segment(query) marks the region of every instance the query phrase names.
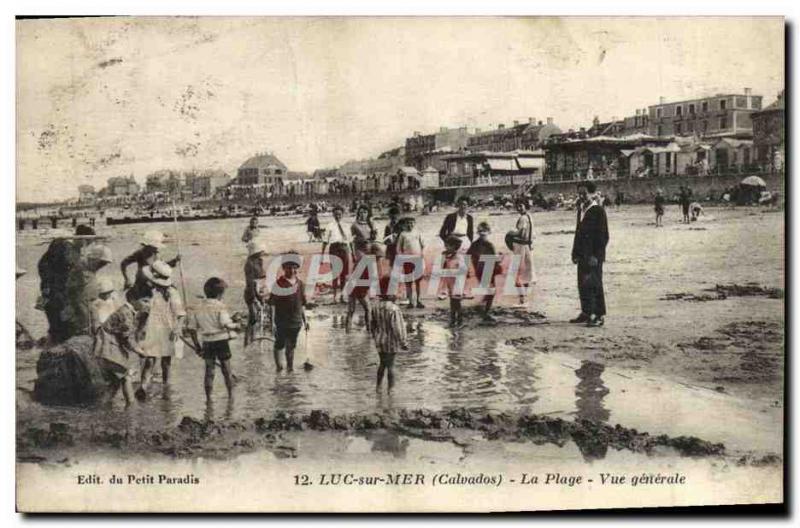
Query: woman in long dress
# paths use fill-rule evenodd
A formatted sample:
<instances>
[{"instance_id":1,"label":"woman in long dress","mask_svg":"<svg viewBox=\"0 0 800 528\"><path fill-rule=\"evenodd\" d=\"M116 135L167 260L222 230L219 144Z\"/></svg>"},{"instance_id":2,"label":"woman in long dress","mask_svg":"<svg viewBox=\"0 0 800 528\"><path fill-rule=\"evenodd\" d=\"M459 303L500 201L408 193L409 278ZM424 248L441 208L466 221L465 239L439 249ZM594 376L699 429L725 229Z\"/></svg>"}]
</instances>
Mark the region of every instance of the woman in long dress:
<instances>
[{"instance_id":1,"label":"woman in long dress","mask_svg":"<svg viewBox=\"0 0 800 528\"><path fill-rule=\"evenodd\" d=\"M513 251L514 255L519 261L519 266L516 278L515 285L523 290L519 299L521 307L527 305L527 293L529 293L531 284L536 282L536 277L532 257L533 226L531 217L528 211L528 201L521 199L516 202L516 209L519 215L516 225L516 234L513 244Z\"/></svg>"},{"instance_id":2,"label":"woman in long dress","mask_svg":"<svg viewBox=\"0 0 800 528\"><path fill-rule=\"evenodd\" d=\"M186 314L181 300L179 291L173 286L171 276L172 269L166 262L156 260L153 264L143 269L143 274L153 286L153 295L150 305L150 311L145 327L144 337L141 346L145 359L142 369L140 388L136 392L136 398L141 399L146 399L148 388L150 384L154 367L157 359L161 359L162 381L166 387L169 383L172 356L182 357L182 343L179 339L183 319Z\"/></svg>"}]
</instances>

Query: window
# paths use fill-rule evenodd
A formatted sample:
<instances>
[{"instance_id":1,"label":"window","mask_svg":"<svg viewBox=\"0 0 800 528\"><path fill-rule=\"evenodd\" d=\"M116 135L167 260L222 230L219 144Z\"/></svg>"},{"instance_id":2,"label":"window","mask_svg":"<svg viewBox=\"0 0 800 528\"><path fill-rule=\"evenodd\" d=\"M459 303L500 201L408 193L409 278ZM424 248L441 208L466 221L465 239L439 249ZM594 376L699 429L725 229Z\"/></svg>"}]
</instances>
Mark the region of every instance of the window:
<instances>
[{"instance_id":1,"label":"window","mask_svg":"<svg viewBox=\"0 0 800 528\"><path fill-rule=\"evenodd\" d=\"M721 117L723 118L720 118L719 127L722 131L723 130L728 128L727 119L726 117Z\"/></svg>"},{"instance_id":2,"label":"window","mask_svg":"<svg viewBox=\"0 0 800 528\"><path fill-rule=\"evenodd\" d=\"M657 134L658 136L662 136L663 134L663 129L662 125L658 125L657 130Z\"/></svg>"},{"instance_id":3,"label":"window","mask_svg":"<svg viewBox=\"0 0 800 528\"><path fill-rule=\"evenodd\" d=\"M719 106L720 110L725 110L727 105L727 101L728 100L723 99L719 100Z\"/></svg>"},{"instance_id":4,"label":"window","mask_svg":"<svg viewBox=\"0 0 800 528\"><path fill-rule=\"evenodd\" d=\"M678 124L675 124L675 134L681 134L682 132L682 127L680 123L676 123Z\"/></svg>"},{"instance_id":5,"label":"window","mask_svg":"<svg viewBox=\"0 0 800 528\"><path fill-rule=\"evenodd\" d=\"M695 113L695 104L689 104L688 109L689 116L690 115L694 115Z\"/></svg>"},{"instance_id":6,"label":"window","mask_svg":"<svg viewBox=\"0 0 800 528\"><path fill-rule=\"evenodd\" d=\"M682 116L682 107L681 105L677 105L675 108L675 115L678 116Z\"/></svg>"},{"instance_id":7,"label":"window","mask_svg":"<svg viewBox=\"0 0 800 528\"><path fill-rule=\"evenodd\" d=\"M691 132L690 133L694 132L694 123L693 121L689 121L687 124L687 132Z\"/></svg>"},{"instance_id":8,"label":"window","mask_svg":"<svg viewBox=\"0 0 800 528\"><path fill-rule=\"evenodd\" d=\"M657 108L656 111L656 117L659 118L663 117L663 109L661 108Z\"/></svg>"},{"instance_id":9,"label":"window","mask_svg":"<svg viewBox=\"0 0 800 528\"><path fill-rule=\"evenodd\" d=\"M702 131L703 133L707 132L708 128L708 123L707 121L703 121L702 124Z\"/></svg>"},{"instance_id":10,"label":"window","mask_svg":"<svg viewBox=\"0 0 800 528\"><path fill-rule=\"evenodd\" d=\"M708 103L709 102L706 101L702 102L702 110L703 112L707 112L708 110Z\"/></svg>"}]
</instances>

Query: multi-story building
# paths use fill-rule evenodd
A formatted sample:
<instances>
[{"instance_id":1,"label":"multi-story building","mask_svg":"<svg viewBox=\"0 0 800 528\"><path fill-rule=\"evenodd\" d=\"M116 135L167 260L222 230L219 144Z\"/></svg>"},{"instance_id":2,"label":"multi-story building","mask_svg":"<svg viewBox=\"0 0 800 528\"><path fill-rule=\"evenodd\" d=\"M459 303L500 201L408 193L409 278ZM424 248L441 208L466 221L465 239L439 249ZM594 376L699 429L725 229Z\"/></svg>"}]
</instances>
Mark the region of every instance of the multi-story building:
<instances>
[{"instance_id":1,"label":"multi-story building","mask_svg":"<svg viewBox=\"0 0 800 528\"><path fill-rule=\"evenodd\" d=\"M753 126L753 144L755 151L755 157L757 164L768 170L783 170L785 155L785 110L784 91L780 91L777 100L762 110L751 115Z\"/></svg>"},{"instance_id":2,"label":"multi-story building","mask_svg":"<svg viewBox=\"0 0 800 528\"><path fill-rule=\"evenodd\" d=\"M260 153L248 159L238 168L236 177L230 184L248 187L262 187L268 192L277 192L288 169L277 157L270 153Z\"/></svg>"},{"instance_id":3,"label":"multi-story building","mask_svg":"<svg viewBox=\"0 0 800 528\"><path fill-rule=\"evenodd\" d=\"M662 98L659 104L648 106L648 127L650 135L659 136L683 136L694 135L707 138L716 137L747 137L752 134L751 114L762 109L762 97L751 93L750 88L745 88L743 94L718 94L714 96L668 103Z\"/></svg>"},{"instance_id":4,"label":"multi-story building","mask_svg":"<svg viewBox=\"0 0 800 528\"><path fill-rule=\"evenodd\" d=\"M421 134L415 131L412 137L406 138L405 151L405 165L414 167L421 170L430 164L430 160L425 159L427 154L433 152L446 152L450 153L459 151L466 148L470 137L467 127L450 128L446 127L441 127L438 132L430 134Z\"/></svg>"},{"instance_id":5,"label":"multi-story building","mask_svg":"<svg viewBox=\"0 0 800 528\"><path fill-rule=\"evenodd\" d=\"M538 121L531 117L526 124L515 120L512 126L507 127L502 124L495 129L483 132L478 131L468 139L466 149L472 152L510 152L518 150L538 150L550 136L561 133L561 129L553 124L553 118L548 117L546 123Z\"/></svg>"},{"instance_id":6,"label":"multi-story building","mask_svg":"<svg viewBox=\"0 0 800 528\"><path fill-rule=\"evenodd\" d=\"M107 182L106 195L109 196L130 196L138 194L140 190L140 187L131 174L131 176L125 177L115 177L109 178Z\"/></svg>"},{"instance_id":7,"label":"multi-story building","mask_svg":"<svg viewBox=\"0 0 800 528\"><path fill-rule=\"evenodd\" d=\"M227 173L221 170L206 170L192 179L191 187L193 197L198 198L209 198L215 195L217 191L230 183L231 179Z\"/></svg>"},{"instance_id":8,"label":"multi-story building","mask_svg":"<svg viewBox=\"0 0 800 528\"><path fill-rule=\"evenodd\" d=\"M94 186L90 185L79 185L78 187L79 199L78 197L79 203L91 203L95 201L96 197L96 192Z\"/></svg>"}]
</instances>

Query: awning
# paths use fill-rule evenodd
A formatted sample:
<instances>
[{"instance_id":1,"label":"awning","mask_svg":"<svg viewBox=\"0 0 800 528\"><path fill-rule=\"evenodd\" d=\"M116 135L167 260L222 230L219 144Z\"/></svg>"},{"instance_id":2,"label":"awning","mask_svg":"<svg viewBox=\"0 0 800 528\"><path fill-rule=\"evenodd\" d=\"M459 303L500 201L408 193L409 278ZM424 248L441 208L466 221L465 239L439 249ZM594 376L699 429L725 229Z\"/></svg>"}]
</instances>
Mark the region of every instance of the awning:
<instances>
[{"instance_id":1,"label":"awning","mask_svg":"<svg viewBox=\"0 0 800 528\"><path fill-rule=\"evenodd\" d=\"M498 159L487 159L486 162L491 170L515 171L519 170L513 159Z\"/></svg>"},{"instance_id":2,"label":"awning","mask_svg":"<svg viewBox=\"0 0 800 528\"><path fill-rule=\"evenodd\" d=\"M517 157L517 163L520 169L532 169L541 168L543 165L543 160L540 158L531 158Z\"/></svg>"},{"instance_id":3,"label":"awning","mask_svg":"<svg viewBox=\"0 0 800 528\"><path fill-rule=\"evenodd\" d=\"M621 154L626 157L629 157L637 151L634 149L623 149L619 151L621 152Z\"/></svg>"}]
</instances>

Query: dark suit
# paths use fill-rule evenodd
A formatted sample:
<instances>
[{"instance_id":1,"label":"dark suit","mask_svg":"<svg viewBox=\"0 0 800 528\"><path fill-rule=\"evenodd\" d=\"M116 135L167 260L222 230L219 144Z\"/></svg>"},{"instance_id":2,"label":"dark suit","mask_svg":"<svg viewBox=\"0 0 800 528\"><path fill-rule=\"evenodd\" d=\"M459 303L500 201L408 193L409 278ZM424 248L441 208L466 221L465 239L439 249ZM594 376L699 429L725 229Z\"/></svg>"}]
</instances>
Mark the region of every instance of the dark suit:
<instances>
[{"instance_id":1,"label":"dark suit","mask_svg":"<svg viewBox=\"0 0 800 528\"><path fill-rule=\"evenodd\" d=\"M581 219L581 211L579 207L572 253L572 260L577 263L578 287L581 304L581 312L588 315L604 316L606 312L602 277L603 273L602 269L607 245L609 240L607 218L604 208L598 205L593 205L586 209ZM598 260L596 266L591 266L589 262L592 256Z\"/></svg>"},{"instance_id":2,"label":"dark suit","mask_svg":"<svg viewBox=\"0 0 800 528\"><path fill-rule=\"evenodd\" d=\"M458 212L453 212L445 217L442 227L439 234L440 238L444 241L452 234L455 228ZM471 214L466 214L467 224L467 230L466 235L469 240L473 242L473 218Z\"/></svg>"}]
</instances>

